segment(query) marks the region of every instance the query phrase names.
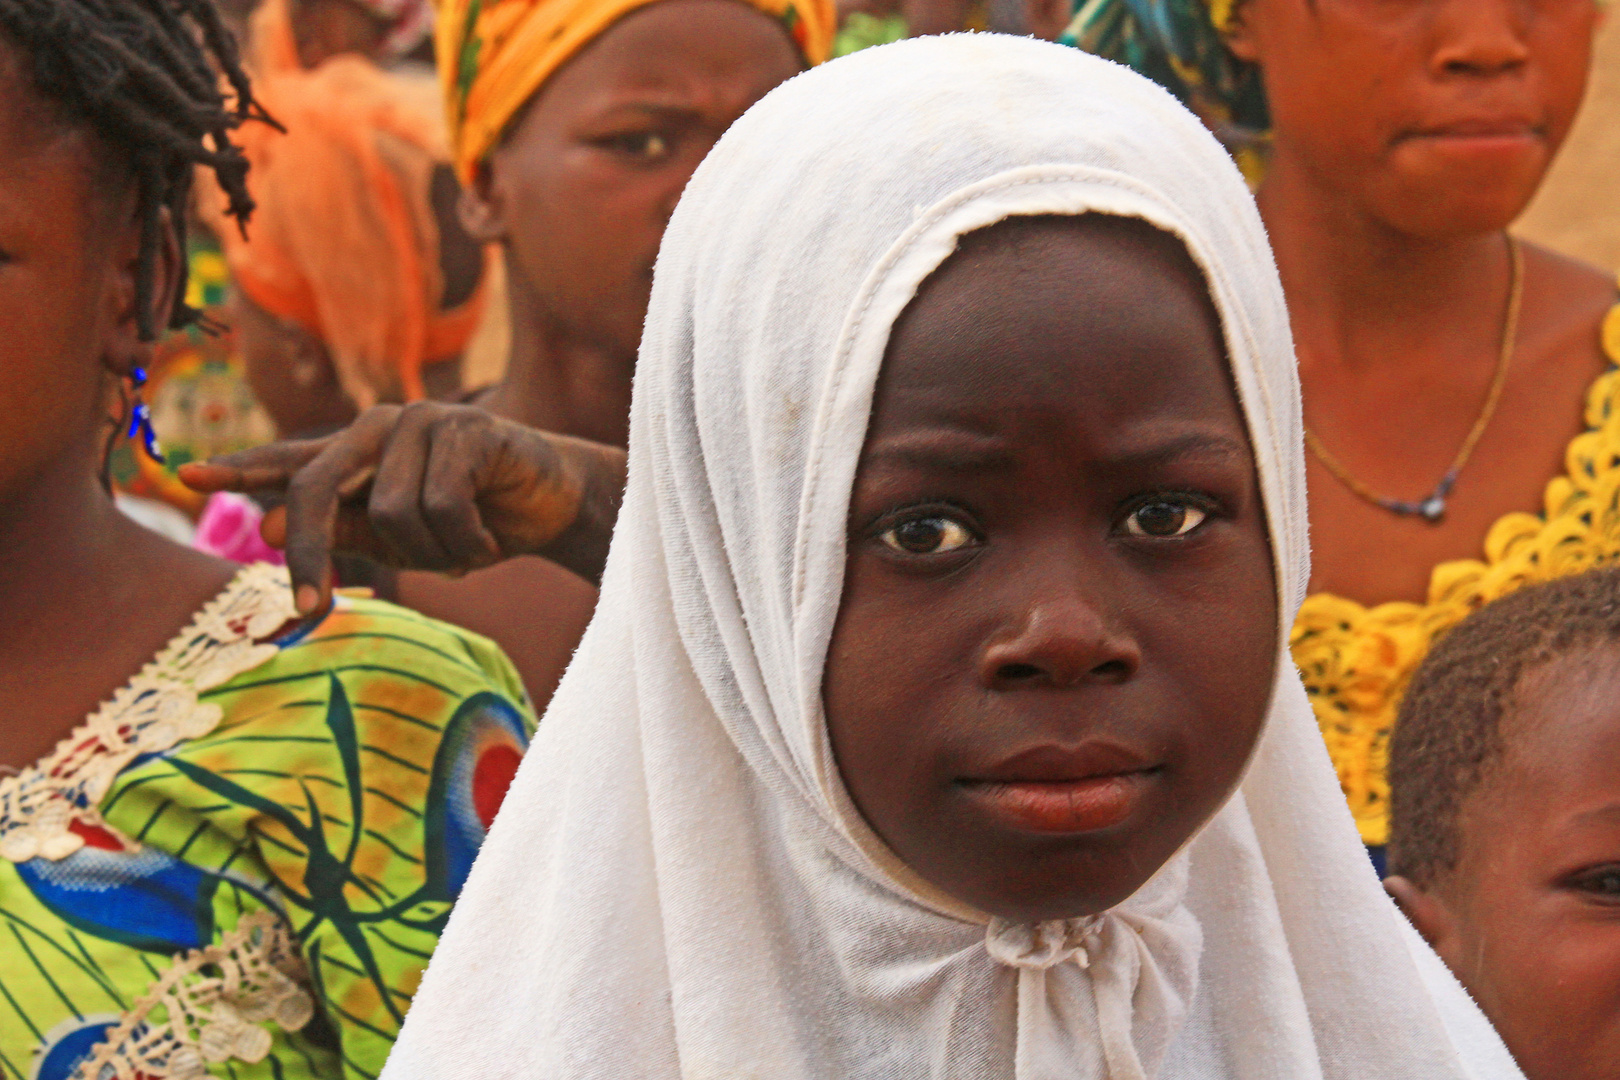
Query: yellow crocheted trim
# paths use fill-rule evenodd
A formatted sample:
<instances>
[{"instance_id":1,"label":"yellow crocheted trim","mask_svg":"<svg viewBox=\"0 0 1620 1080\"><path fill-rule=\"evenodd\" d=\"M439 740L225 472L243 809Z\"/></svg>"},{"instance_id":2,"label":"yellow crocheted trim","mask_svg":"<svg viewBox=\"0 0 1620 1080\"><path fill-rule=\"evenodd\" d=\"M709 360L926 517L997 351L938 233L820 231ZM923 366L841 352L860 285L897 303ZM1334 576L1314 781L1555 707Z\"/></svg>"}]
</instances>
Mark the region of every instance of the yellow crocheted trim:
<instances>
[{"instance_id":1,"label":"yellow crocheted trim","mask_svg":"<svg viewBox=\"0 0 1620 1080\"><path fill-rule=\"evenodd\" d=\"M167 751L182 741L208 734L223 718L218 705L199 702L198 695L274 657L278 647L260 642L296 616L286 570L261 563L244 567L168 646L45 758L16 775L0 778L0 858L19 863L38 857L59 861L82 847L85 840L70 828L75 822L111 832L96 809L116 775L138 755ZM131 851L139 845L120 837Z\"/></svg>"},{"instance_id":2,"label":"yellow crocheted trim","mask_svg":"<svg viewBox=\"0 0 1620 1080\"><path fill-rule=\"evenodd\" d=\"M1432 572L1427 603L1392 602L1369 608L1330 593L1318 593L1305 600L1291 633L1292 652L1364 842L1379 846L1387 841L1389 792L1385 776L1391 728L1407 683L1436 639L1477 608L1526 584L1577 573L1620 556L1620 368L1612 368L1594 382L1588 392L1585 420L1588 428L1566 447L1566 472L1546 485L1543 516L1519 512L1499 518L1486 535L1484 560L1460 560L1438 564ZM1602 328L1603 347L1610 360L1620 365L1620 304L1609 311Z\"/></svg>"},{"instance_id":3,"label":"yellow crocheted trim","mask_svg":"<svg viewBox=\"0 0 1620 1080\"><path fill-rule=\"evenodd\" d=\"M200 1080L209 1076L207 1065L236 1060L250 1064L263 1060L272 1047L272 1036L263 1024L273 1021L286 1031L299 1031L313 1018L314 1002L306 989L309 978L286 926L268 910L250 914L216 944L179 955L102 1043L97 1045L76 1073L76 1080Z\"/></svg>"}]
</instances>

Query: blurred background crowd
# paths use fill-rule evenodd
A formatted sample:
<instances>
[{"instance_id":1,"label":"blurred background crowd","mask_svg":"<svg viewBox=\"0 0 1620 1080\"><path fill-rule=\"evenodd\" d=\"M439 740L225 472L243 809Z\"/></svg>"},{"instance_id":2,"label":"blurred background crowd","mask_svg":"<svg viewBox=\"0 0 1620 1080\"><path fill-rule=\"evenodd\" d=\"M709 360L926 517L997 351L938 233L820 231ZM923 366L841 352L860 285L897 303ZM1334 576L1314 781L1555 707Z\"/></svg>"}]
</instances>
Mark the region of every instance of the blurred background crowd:
<instances>
[{"instance_id":1,"label":"blurred background crowd","mask_svg":"<svg viewBox=\"0 0 1620 1080\"><path fill-rule=\"evenodd\" d=\"M207 499L175 478L179 465L284 437L332 429L374 402L464 396L498 384L507 367L511 334L503 263L462 227L423 2L403 17L359 0L267 0L260 11L236 2L230 17L248 41L259 76L318 68L339 90L312 89L305 100L277 101L274 88L263 91L273 115L311 116L316 123L289 123L299 140L281 140L271 164L269 145L279 134L250 126L242 130L255 157L254 191L261 207L249 242L221 222L205 192L198 202L201 226L192 233L190 302L209 311L214 328L181 330L166 339L151 372L150 402L166 456L161 465L125 442L114 451L112 478L131 512L189 542ZM1609 20L1599 35L1588 99L1566 146L1534 201L1514 227L1521 236L1604 268L1620 271L1620 185L1613 179L1620 156L1620 20ZM863 1L841 5L838 54L916 34L982 29L1058 38L1072 19L1067 0L911 0L887 4ZM222 510L210 530L234 529L240 519Z\"/></svg>"}]
</instances>

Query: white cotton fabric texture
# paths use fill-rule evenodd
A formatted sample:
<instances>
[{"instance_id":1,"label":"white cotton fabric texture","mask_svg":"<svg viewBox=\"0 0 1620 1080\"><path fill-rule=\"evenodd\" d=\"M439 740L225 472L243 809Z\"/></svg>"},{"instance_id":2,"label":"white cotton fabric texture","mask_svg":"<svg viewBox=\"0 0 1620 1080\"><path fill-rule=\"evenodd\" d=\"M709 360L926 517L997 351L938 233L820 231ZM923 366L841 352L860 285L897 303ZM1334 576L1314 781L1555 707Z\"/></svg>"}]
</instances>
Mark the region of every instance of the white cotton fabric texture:
<instances>
[{"instance_id":1,"label":"white cotton fabric texture","mask_svg":"<svg viewBox=\"0 0 1620 1080\"><path fill-rule=\"evenodd\" d=\"M1220 314L1269 512L1281 610L1292 619L1309 578L1300 410L1288 318L1262 226L1243 182L1218 144L1167 93L1123 68L1055 44L987 35L952 35L871 49L811 71L774 90L727 133L695 175L672 219L660 256L635 387L628 489L595 617L508 795L411 1010L383 1080L1021 1080L1507 1078L1519 1075L1490 1027L1385 898L1355 834L1279 627L1278 683L1266 728L1240 789L1212 822L1136 896L1101 917L1027 927L995 923L918 880L867 828L842 787L826 733L819 690L842 585L848 499L891 324L962 234L1013 215L1102 213L1140 217L1181 237L1206 275Z\"/></svg>"}]
</instances>

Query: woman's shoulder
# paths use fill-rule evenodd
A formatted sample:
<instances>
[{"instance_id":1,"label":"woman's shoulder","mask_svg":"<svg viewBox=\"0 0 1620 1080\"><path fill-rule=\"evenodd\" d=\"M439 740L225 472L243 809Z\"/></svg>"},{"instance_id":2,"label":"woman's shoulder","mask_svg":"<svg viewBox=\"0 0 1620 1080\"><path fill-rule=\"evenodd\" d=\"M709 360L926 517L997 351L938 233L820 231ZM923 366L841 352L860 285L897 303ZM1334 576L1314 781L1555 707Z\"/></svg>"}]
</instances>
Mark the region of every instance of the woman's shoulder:
<instances>
[{"instance_id":1,"label":"woman's shoulder","mask_svg":"<svg viewBox=\"0 0 1620 1080\"><path fill-rule=\"evenodd\" d=\"M408 674L418 677L430 675L453 686L475 685L503 693L527 705L522 683L501 647L482 634L363 593L337 593L331 610L315 625L280 643L281 654L289 664L333 662L341 665L408 663Z\"/></svg>"},{"instance_id":2,"label":"woman's shoulder","mask_svg":"<svg viewBox=\"0 0 1620 1080\"><path fill-rule=\"evenodd\" d=\"M484 636L370 596L338 593L330 609L316 620L290 624L267 645L275 649L260 663L198 693L199 701L218 712L218 725L186 746L183 757L224 766L252 744L255 755L302 746L296 756L307 757L319 742L337 754L329 764L343 769L351 754L367 785L400 795L407 790L425 797L446 757L474 734L466 729L494 726L516 760L534 729L535 721L522 681L501 648ZM262 779L276 787L283 778L266 775ZM285 572L278 571L275 581L284 588Z\"/></svg>"},{"instance_id":3,"label":"woman's shoulder","mask_svg":"<svg viewBox=\"0 0 1620 1080\"><path fill-rule=\"evenodd\" d=\"M259 564L243 568L164 650L44 760L0 788L0 855L18 862L40 854L59 859L84 842L68 823L128 829L130 813L204 808L223 835L241 838L265 815L286 817L276 809L303 803L307 785L385 802L413 818L457 775L484 764L483 778L503 790L535 726L521 681L497 646L480 636L378 600L342 595L317 619L297 620L285 569ZM157 821L137 829L146 838Z\"/></svg>"},{"instance_id":4,"label":"woman's shoulder","mask_svg":"<svg viewBox=\"0 0 1620 1080\"><path fill-rule=\"evenodd\" d=\"M1557 356L1562 353L1591 354L1604 349L1612 363L1620 356L1620 315L1615 314L1620 293L1615 274L1582 261L1526 241L1521 241L1526 267L1522 352L1533 355Z\"/></svg>"},{"instance_id":5,"label":"woman's shoulder","mask_svg":"<svg viewBox=\"0 0 1620 1080\"><path fill-rule=\"evenodd\" d=\"M1566 254L1531 240L1519 238L1518 242L1525 256L1526 265L1532 277L1543 277L1561 288L1572 290L1572 294L1585 293L1591 298L1602 299L1606 297L1611 304L1616 300L1616 274L1586 261Z\"/></svg>"},{"instance_id":6,"label":"woman's shoulder","mask_svg":"<svg viewBox=\"0 0 1620 1080\"><path fill-rule=\"evenodd\" d=\"M238 703L257 689L296 694L300 684L329 677L431 689L454 700L487 690L506 696L527 712L522 683L498 646L482 635L372 597L366 590L339 591L326 611L310 619L297 619L286 569L261 563L244 567L120 696L138 700L156 687L172 695L188 691L200 701L216 704L221 726L232 727L253 721L255 714ZM425 708L429 703L417 693L418 704Z\"/></svg>"}]
</instances>

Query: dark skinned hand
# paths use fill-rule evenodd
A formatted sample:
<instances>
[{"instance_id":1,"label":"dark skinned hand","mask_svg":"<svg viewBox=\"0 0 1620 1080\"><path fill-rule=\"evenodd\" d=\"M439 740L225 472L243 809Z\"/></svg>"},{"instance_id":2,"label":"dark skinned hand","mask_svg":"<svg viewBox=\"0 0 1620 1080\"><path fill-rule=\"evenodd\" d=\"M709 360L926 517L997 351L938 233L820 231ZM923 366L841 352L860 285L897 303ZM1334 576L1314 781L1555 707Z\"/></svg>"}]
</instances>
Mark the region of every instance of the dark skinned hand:
<instances>
[{"instance_id":1,"label":"dark skinned hand","mask_svg":"<svg viewBox=\"0 0 1620 1080\"><path fill-rule=\"evenodd\" d=\"M626 456L622 449L534 430L469 406L420 401L406 406L380 405L367 410L347 428L324 438L281 442L180 467L181 480L197 491L284 491L285 504L268 512L261 528L266 542L285 549L298 611L307 615L329 603L333 550L364 555L393 567L457 574L526 553L544 556L592 581L599 581L624 485Z\"/></svg>"}]
</instances>

